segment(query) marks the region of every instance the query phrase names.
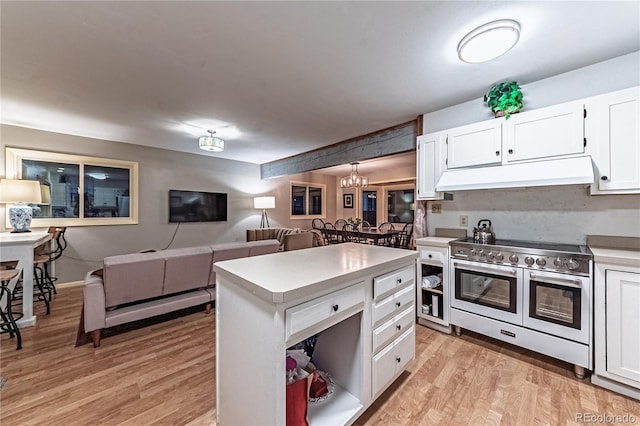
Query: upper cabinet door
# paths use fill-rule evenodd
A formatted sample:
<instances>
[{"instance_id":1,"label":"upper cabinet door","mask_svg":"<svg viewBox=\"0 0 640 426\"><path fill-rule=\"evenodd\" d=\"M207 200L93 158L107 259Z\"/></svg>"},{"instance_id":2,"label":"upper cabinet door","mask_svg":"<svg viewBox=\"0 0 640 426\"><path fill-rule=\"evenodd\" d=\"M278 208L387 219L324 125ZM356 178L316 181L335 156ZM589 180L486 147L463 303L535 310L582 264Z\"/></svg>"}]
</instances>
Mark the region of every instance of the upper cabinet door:
<instances>
[{"instance_id":1,"label":"upper cabinet door","mask_svg":"<svg viewBox=\"0 0 640 426\"><path fill-rule=\"evenodd\" d=\"M444 169L443 164L444 162L442 149L446 138L446 132L438 132L429 134L418 136L417 141L417 166L416 170L417 174L417 198L422 200L435 199L443 199L442 193L436 192L436 185L438 180Z\"/></svg>"},{"instance_id":2,"label":"upper cabinet door","mask_svg":"<svg viewBox=\"0 0 640 426\"><path fill-rule=\"evenodd\" d=\"M575 101L513 115L504 121L505 131L505 163L519 161L578 154L584 154L584 107L582 101Z\"/></svg>"},{"instance_id":3,"label":"upper cabinet door","mask_svg":"<svg viewBox=\"0 0 640 426\"><path fill-rule=\"evenodd\" d=\"M596 171L596 181L592 187L591 194L634 193L640 193L640 103L639 99L640 87L627 89L587 99L587 119L588 141L593 144L592 154Z\"/></svg>"},{"instance_id":4,"label":"upper cabinet door","mask_svg":"<svg viewBox=\"0 0 640 426\"><path fill-rule=\"evenodd\" d=\"M447 145L447 169L473 166L501 164L501 124L502 120L493 119L485 121L455 128L448 131Z\"/></svg>"}]
</instances>

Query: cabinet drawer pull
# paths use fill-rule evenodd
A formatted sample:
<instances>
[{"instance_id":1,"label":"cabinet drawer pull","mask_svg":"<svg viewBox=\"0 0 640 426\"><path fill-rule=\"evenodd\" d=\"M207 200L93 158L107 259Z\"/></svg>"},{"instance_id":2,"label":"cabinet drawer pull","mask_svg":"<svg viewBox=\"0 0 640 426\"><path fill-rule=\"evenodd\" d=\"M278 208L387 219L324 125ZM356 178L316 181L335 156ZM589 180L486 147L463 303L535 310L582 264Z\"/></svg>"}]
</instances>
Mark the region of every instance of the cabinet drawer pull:
<instances>
[{"instance_id":1,"label":"cabinet drawer pull","mask_svg":"<svg viewBox=\"0 0 640 426\"><path fill-rule=\"evenodd\" d=\"M399 323L397 326L396 324L396 329L399 330L401 330L401 326Z\"/></svg>"},{"instance_id":2,"label":"cabinet drawer pull","mask_svg":"<svg viewBox=\"0 0 640 426\"><path fill-rule=\"evenodd\" d=\"M602 176L601 179L602 181L606 181L608 180L608 176Z\"/></svg>"},{"instance_id":3,"label":"cabinet drawer pull","mask_svg":"<svg viewBox=\"0 0 640 426\"><path fill-rule=\"evenodd\" d=\"M336 312L337 312L339 308L338 304L336 304L332 306L333 311Z\"/></svg>"},{"instance_id":4,"label":"cabinet drawer pull","mask_svg":"<svg viewBox=\"0 0 640 426\"><path fill-rule=\"evenodd\" d=\"M508 152L509 154L513 154L513 149L509 149Z\"/></svg>"},{"instance_id":5,"label":"cabinet drawer pull","mask_svg":"<svg viewBox=\"0 0 640 426\"><path fill-rule=\"evenodd\" d=\"M400 307L401 306L401 302L397 301L399 302L396 302L396 307Z\"/></svg>"},{"instance_id":6,"label":"cabinet drawer pull","mask_svg":"<svg viewBox=\"0 0 640 426\"><path fill-rule=\"evenodd\" d=\"M401 362L401 358L399 356L395 358L397 363L400 363Z\"/></svg>"},{"instance_id":7,"label":"cabinet drawer pull","mask_svg":"<svg viewBox=\"0 0 640 426\"><path fill-rule=\"evenodd\" d=\"M401 284L402 282L402 278L398 278L396 281L397 284Z\"/></svg>"},{"instance_id":8,"label":"cabinet drawer pull","mask_svg":"<svg viewBox=\"0 0 640 426\"><path fill-rule=\"evenodd\" d=\"M429 258L431 259L433 257L432 254L429 254L428 257Z\"/></svg>"},{"instance_id":9,"label":"cabinet drawer pull","mask_svg":"<svg viewBox=\"0 0 640 426\"><path fill-rule=\"evenodd\" d=\"M497 157L498 156L500 155L500 151L497 150L495 153Z\"/></svg>"}]
</instances>

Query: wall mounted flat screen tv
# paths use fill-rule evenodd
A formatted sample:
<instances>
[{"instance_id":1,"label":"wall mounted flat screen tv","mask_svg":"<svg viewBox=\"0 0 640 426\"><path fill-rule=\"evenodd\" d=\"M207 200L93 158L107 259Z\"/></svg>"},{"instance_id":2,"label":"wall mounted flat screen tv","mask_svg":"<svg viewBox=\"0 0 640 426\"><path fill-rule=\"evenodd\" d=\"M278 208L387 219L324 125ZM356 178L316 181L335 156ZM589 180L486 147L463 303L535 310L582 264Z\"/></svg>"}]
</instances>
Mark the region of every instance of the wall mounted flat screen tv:
<instances>
[{"instance_id":1,"label":"wall mounted flat screen tv","mask_svg":"<svg viewBox=\"0 0 640 426\"><path fill-rule=\"evenodd\" d=\"M169 223L194 222L208 222L227 221L227 193L217 193L193 191L175 190L169 190Z\"/></svg>"}]
</instances>

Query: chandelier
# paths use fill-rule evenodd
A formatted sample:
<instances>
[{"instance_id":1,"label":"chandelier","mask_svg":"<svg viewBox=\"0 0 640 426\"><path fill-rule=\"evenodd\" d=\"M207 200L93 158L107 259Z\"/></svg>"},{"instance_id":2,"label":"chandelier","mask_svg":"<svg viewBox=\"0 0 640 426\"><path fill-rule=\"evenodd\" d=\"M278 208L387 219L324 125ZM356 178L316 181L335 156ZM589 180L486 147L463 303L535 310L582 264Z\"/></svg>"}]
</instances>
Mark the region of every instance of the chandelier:
<instances>
[{"instance_id":1,"label":"chandelier","mask_svg":"<svg viewBox=\"0 0 640 426\"><path fill-rule=\"evenodd\" d=\"M208 136L204 136L199 138L199 148L203 150L211 151L216 152L220 152L224 150L224 140L213 136L217 132L214 130L207 130L210 135Z\"/></svg>"},{"instance_id":2,"label":"chandelier","mask_svg":"<svg viewBox=\"0 0 640 426\"><path fill-rule=\"evenodd\" d=\"M368 186L369 182L369 178L359 175L357 170L358 162L353 162L349 164L351 164L352 168L350 175L345 177L341 178L340 185L341 183L341 188L356 187L364 187Z\"/></svg>"}]
</instances>

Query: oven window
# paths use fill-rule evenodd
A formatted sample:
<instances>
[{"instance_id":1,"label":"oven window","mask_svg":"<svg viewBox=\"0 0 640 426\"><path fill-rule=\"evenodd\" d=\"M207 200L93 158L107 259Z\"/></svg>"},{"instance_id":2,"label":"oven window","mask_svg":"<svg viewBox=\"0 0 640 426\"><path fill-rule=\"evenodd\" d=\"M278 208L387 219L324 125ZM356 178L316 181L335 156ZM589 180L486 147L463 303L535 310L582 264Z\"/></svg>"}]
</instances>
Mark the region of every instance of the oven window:
<instances>
[{"instance_id":1,"label":"oven window","mask_svg":"<svg viewBox=\"0 0 640 426\"><path fill-rule=\"evenodd\" d=\"M516 278L512 278L496 275L486 273L472 272L460 269L456 269L455 290L455 295L456 299L490 307L509 312L516 313Z\"/></svg>"},{"instance_id":2,"label":"oven window","mask_svg":"<svg viewBox=\"0 0 640 426\"><path fill-rule=\"evenodd\" d=\"M538 282L531 280L529 290L530 294L529 311L529 316L533 318L566 326L577 329L581 329L581 290L577 288L566 287L554 284Z\"/></svg>"}]
</instances>

